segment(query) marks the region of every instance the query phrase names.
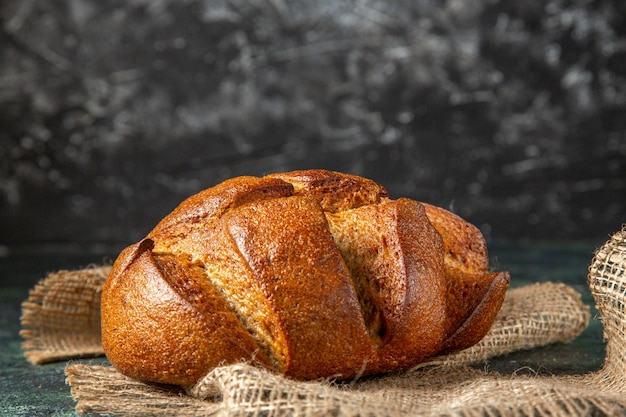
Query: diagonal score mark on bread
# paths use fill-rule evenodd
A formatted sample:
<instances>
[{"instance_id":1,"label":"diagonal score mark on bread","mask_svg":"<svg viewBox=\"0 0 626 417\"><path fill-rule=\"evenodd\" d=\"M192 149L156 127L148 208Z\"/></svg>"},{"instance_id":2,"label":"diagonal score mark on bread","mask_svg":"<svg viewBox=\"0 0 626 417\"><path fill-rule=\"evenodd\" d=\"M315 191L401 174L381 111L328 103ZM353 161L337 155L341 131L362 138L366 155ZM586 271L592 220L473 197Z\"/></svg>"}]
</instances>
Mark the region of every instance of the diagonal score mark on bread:
<instances>
[{"instance_id":1,"label":"diagonal score mark on bread","mask_svg":"<svg viewBox=\"0 0 626 417\"><path fill-rule=\"evenodd\" d=\"M187 199L157 225L144 241L125 249L116 262L102 294L103 345L109 359L123 373L140 380L188 386L218 364L251 361L297 379L351 378L356 375L391 371L412 366L435 355L466 348L480 340L489 329L501 305L509 280L507 273L488 273L485 240L477 229L448 211L407 199L391 200L383 187L370 180L356 176L320 170L308 170L258 177L236 177Z\"/></svg>"},{"instance_id":2,"label":"diagonal score mark on bread","mask_svg":"<svg viewBox=\"0 0 626 417\"><path fill-rule=\"evenodd\" d=\"M429 221L442 237L444 246L444 263L447 285L448 329L455 329L453 334L449 334L441 353L446 353L461 350L477 343L491 326L494 316L499 310L510 280L508 272L488 272L489 262L487 247L485 240L478 228L446 210L426 203L422 203Z\"/></svg>"}]
</instances>

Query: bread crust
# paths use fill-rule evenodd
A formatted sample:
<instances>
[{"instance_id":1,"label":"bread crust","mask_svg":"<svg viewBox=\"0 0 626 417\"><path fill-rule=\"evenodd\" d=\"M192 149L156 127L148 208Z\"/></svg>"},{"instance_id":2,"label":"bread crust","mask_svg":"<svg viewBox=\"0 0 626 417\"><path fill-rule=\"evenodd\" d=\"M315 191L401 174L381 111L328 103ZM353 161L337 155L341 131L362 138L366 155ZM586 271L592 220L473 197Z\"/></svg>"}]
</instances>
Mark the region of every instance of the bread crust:
<instances>
[{"instance_id":1,"label":"bread crust","mask_svg":"<svg viewBox=\"0 0 626 417\"><path fill-rule=\"evenodd\" d=\"M102 342L109 360L124 374L136 379L184 386L194 383L211 369L223 363L245 361L251 361L265 366L269 365L269 361L248 333L206 280L200 266L185 258L156 260L152 253L153 243L149 238L123 250L118 258L104 286L101 308L102 324Z\"/></svg>"},{"instance_id":2,"label":"bread crust","mask_svg":"<svg viewBox=\"0 0 626 417\"><path fill-rule=\"evenodd\" d=\"M236 177L188 198L160 222L144 240L125 249L116 260L102 293L102 342L110 362L124 374L145 381L187 386L221 363L252 362L298 379L336 378L345 380L359 375L391 371L413 366L435 355L467 348L481 339L489 329L501 305L509 280L508 272L489 273L486 244L478 229L446 210L404 198L391 200L383 186L362 177L323 170L308 170L257 177Z\"/></svg>"},{"instance_id":3,"label":"bread crust","mask_svg":"<svg viewBox=\"0 0 626 417\"><path fill-rule=\"evenodd\" d=\"M238 249L252 270L256 281L269 301L274 333L281 332L285 350L284 359L278 364L281 373L301 379L315 379L322 375L330 377L349 375L372 355L369 339L360 314L360 309L348 270L339 252L334 245L326 220L316 201L303 196L294 196L287 198L266 200L253 205L248 205L226 216L225 221Z\"/></svg>"}]
</instances>

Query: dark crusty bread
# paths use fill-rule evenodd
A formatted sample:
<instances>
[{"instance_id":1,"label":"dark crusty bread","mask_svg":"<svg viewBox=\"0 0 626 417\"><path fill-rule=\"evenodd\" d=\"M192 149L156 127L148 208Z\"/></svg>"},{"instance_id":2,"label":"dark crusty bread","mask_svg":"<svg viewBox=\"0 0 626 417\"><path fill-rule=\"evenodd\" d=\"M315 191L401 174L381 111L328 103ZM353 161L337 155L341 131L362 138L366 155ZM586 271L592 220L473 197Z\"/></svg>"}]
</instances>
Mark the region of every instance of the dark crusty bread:
<instances>
[{"instance_id":1,"label":"dark crusty bread","mask_svg":"<svg viewBox=\"0 0 626 417\"><path fill-rule=\"evenodd\" d=\"M118 257L102 292L102 342L108 358L123 374L144 381L189 386L217 365L248 361L298 379L334 378L345 379L360 375L397 370L415 365L433 356L470 347L487 333L502 303L510 279L507 272L489 272L486 244L480 231L449 211L408 199L391 200L383 186L365 178L329 171L307 170L257 177L236 177L186 199L140 242L125 249Z\"/></svg>"}]
</instances>

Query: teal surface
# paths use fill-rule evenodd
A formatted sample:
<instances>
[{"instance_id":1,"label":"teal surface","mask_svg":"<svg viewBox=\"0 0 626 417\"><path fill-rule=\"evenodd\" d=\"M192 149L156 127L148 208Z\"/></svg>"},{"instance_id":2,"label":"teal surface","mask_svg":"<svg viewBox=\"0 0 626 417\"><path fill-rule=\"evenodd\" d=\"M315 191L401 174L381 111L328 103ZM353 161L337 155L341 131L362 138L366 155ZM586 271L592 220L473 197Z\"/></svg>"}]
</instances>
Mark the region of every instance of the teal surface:
<instances>
[{"instance_id":1,"label":"teal surface","mask_svg":"<svg viewBox=\"0 0 626 417\"><path fill-rule=\"evenodd\" d=\"M57 253L49 251L45 253L31 253L9 254L0 258L0 416L74 416L74 402L70 395L70 388L65 383L64 369L66 362L37 366L31 365L25 360L20 346L19 319L21 312L21 302L26 299L28 292L46 273L62 269L76 269L92 264L110 263L111 257L103 254ZM546 281L562 282L571 285L581 293L585 302L592 305L592 300L586 285L587 269L597 245L589 243L494 243L490 245L490 253L494 269L511 271L513 287ZM482 365L485 369L510 374L580 374L597 370L602 366L604 355L601 324L592 309L592 319L588 328L575 340L565 345L555 345L512 354L490 360ZM103 363L105 359L91 359L85 361Z\"/></svg>"}]
</instances>

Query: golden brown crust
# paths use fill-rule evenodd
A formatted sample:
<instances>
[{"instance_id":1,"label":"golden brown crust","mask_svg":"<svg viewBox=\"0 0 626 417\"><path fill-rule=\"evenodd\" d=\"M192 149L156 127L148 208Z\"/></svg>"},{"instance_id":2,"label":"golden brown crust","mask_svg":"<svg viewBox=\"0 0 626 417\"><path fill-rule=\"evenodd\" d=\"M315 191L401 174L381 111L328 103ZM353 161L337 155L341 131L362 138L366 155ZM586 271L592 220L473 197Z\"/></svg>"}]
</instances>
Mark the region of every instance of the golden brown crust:
<instances>
[{"instance_id":1,"label":"golden brown crust","mask_svg":"<svg viewBox=\"0 0 626 417\"><path fill-rule=\"evenodd\" d=\"M238 206L257 200L289 196L293 194L293 186L287 182L267 177L261 178L246 176L229 179L215 186L202 191L186 199L168 215L149 233L148 238L165 234L176 234L177 229L181 231L183 235L191 228L195 226L204 226L204 222L219 218L227 211Z\"/></svg>"},{"instance_id":2,"label":"golden brown crust","mask_svg":"<svg viewBox=\"0 0 626 417\"><path fill-rule=\"evenodd\" d=\"M462 350L478 342L489 329L500 308L510 280L508 272L488 273L489 261L486 242L479 229L456 215L442 208L425 203L423 203L428 219L442 237L444 244L444 259L447 283L447 306L448 332L442 353Z\"/></svg>"},{"instance_id":3,"label":"golden brown crust","mask_svg":"<svg viewBox=\"0 0 626 417\"><path fill-rule=\"evenodd\" d=\"M286 349L284 362L280 364L280 372L300 379L314 379L322 376L349 376L372 354L366 330L360 316L360 310L347 268L334 244L324 216L317 203L309 198L296 196L288 198L268 200L252 205L244 206L228 215L225 220L238 249L250 267L270 305L274 331L283 333Z\"/></svg>"},{"instance_id":4,"label":"golden brown crust","mask_svg":"<svg viewBox=\"0 0 626 417\"><path fill-rule=\"evenodd\" d=\"M487 272L465 273L459 270L447 269L448 285L447 314L448 320L448 334L440 353L444 354L465 349L479 342L491 327L500 309L509 285L510 278L508 272Z\"/></svg>"},{"instance_id":5,"label":"golden brown crust","mask_svg":"<svg viewBox=\"0 0 626 417\"><path fill-rule=\"evenodd\" d=\"M386 189L382 186L368 179L353 175L324 170L304 170L273 174L266 177L282 180L294 186L295 194L311 196L319 203L324 211L332 213L355 208L368 204L375 204L388 197Z\"/></svg>"},{"instance_id":6,"label":"golden brown crust","mask_svg":"<svg viewBox=\"0 0 626 417\"><path fill-rule=\"evenodd\" d=\"M145 240L124 250L116 261L102 294L103 347L112 364L128 376L146 381L187 386L218 364L251 361L299 379L332 378L346 379L357 375L390 371L411 366L437 354L462 349L479 341L491 326L508 286L508 273L489 273L485 240L477 229L446 210L407 199L390 200L384 187L362 177L322 170L310 170L256 177L236 177L187 199L153 229Z\"/></svg>"},{"instance_id":7,"label":"golden brown crust","mask_svg":"<svg viewBox=\"0 0 626 417\"><path fill-rule=\"evenodd\" d=\"M396 201L388 200L379 204L366 205L339 213L326 214L332 233L351 272L360 302L365 324L369 331L376 354L366 369L367 372L381 372L390 370L390 363L396 368L405 367L423 360L439 348L445 336L446 326L445 305L446 291L443 257L432 254L443 254L443 244L440 237L427 220L422 205L412 200L400 199Z\"/></svg>"},{"instance_id":8,"label":"golden brown crust","mask_svg":"<svg viewBox=\"0 0 626 417\"><path fill-rule=\"evenodd\" d=\"M473 225L467 222L458 216L442 208L425 203L423 203L428 219L442 237L445 245L445 261L448 266L461 269L468 272L475 271L486 271L489 265L486 242L480 230Z\"/></svg>"},{"instance_id":9,"label":"golden brown crust","mask_svg":"<svg viewBox=\"0 0 626 417\"><path fill-rule=\"evenodd\" d=\"M151 240L145 240L124 250L115 263L104 288L101 308L102 320L102 342L109 360L123 373L136 379L180 385L188 385L196 381L208 371L222 363L252 360L264 365L269 363L256 344L204 278L204 274L199 265L190 263L184 259L155 261L151 252L152 244Z\"/></svg>"},{"instance_id":10,"label":"golden brown crust","mask_svg":"<svg viewBox=\"0 0 626 417\"><path fill-rule=\"evenodd\" d=\"M402 198L382 205L381 221L385 222L383 239L392 255L385 275L379 277L383 300L391 300L392 309L391 318L387 324L389 334L385 343L380 346L377 352L377 365L373 370L377 372L384 372L409 366L420 362L437 352L445 336L446 327L445 294L445 276L442 256L443 246L441 238L427 220L422 205L414 201ZM396 277L391 282L389 277ZM391 283L391 288L384 288Z\"/></svg>"}]
</instances>

